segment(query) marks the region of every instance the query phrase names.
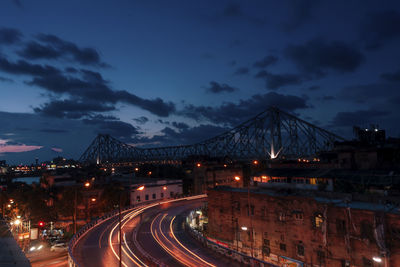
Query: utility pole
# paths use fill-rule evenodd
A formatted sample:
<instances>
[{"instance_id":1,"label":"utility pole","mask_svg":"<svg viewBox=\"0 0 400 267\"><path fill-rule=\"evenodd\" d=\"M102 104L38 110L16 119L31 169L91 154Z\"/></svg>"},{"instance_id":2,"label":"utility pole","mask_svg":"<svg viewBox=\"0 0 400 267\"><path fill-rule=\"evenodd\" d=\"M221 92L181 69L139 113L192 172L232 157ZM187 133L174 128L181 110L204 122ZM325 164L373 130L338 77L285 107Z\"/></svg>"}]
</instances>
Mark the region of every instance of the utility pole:
<instances>
[{"instance_id":1,"label":"utility pole","mask_svg":"<svg viewBox=\"0 0 400 267\"><path fill-rule=\"evenodd\" d=\"M121 230L122 212L121 208L122 200L122 194L120 194L119 201L119 267L122 267L122 234Z\"/></svg>"},{"instance_id":2,"label":"utility pole","mask_svg":"<svg viewBox=\"0 0 400 267\"><path fill-rule=\"evenodd\" d=\"M73 222L73 227L74 235L76 234L77 222L77 188L75 185L74 196L74 205Z\"/></svg>"}]
</instances>

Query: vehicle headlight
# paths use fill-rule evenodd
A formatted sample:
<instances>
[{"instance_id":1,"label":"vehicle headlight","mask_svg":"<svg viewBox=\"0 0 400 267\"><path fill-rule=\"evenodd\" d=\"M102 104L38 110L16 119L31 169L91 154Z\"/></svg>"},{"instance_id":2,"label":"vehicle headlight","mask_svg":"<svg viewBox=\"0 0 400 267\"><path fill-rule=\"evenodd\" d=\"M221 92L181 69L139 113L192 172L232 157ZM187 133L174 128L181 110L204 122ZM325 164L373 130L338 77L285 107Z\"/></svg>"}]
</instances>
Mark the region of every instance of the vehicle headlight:
<instances>
[{"instance_id":1,"label":"vehicle headlight","mask_svg":"<svg viewBox=\"0 0 400 267\"><path fill-rule=\"evenodd\" d=\"M33 246L30 248L30 251L34 251L36 248L37 247Z\"/></svg>"},{"instance_id":2,"label":"vehicle headlight","mask_svg":"<svg viewBox=\"0 0 400 267\"><path fill-rule=\"evenodd\" d=\"M40 245L37 249L38 250L40 250L43 246L44 245Z\"/></svg>"}]
</instances>

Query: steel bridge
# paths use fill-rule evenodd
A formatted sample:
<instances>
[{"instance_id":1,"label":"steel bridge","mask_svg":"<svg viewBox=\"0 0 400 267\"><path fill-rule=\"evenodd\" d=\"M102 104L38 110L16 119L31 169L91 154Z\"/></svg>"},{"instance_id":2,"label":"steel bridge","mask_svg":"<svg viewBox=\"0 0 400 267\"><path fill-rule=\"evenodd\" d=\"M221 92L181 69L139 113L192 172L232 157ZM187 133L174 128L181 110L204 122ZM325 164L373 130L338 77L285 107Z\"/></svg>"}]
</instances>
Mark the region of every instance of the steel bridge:
<instances>
[{"instance_id":1,"label":"steel bridge","mask_svg":"<svg viewBox=\"0 0 400 267\"><path fill-rule=\"evenodd\" d=\"M311 157L323 151L327 151L332 149L335 141L343 141L343 138L274 107L271 107L253 118L222 134L204 141L190 145L144 148L139 148L122 142L108 135L99 134L92 143L80 157L80 162L87 163L149 162L178 162L193 157L226 158L233 160L271 159L280 158L288 158Z\"/></svg>"}]
</instances>

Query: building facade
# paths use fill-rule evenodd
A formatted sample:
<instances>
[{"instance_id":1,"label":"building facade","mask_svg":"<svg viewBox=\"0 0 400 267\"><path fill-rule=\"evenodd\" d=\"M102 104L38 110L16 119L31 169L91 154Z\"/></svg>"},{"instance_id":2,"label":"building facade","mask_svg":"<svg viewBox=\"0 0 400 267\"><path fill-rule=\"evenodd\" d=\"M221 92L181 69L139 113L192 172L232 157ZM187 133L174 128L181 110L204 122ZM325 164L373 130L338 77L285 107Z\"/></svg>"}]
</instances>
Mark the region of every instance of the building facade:
<instances>
[{"instance_id":1,"label":"building facade","mask_svg":"<svg viewBox=\"0 0 400 267\"><path fill-rule=\"evenodd\" d=\"M315 193L305 192L293 194L283 190L254 189L223 187L218 187L209 191L208 201L208 235L227 244L232 248L277 266L383 266L388 267L400 266L400 211L398 205L361 202L333 192Z\"/></svg>"},{"instance_id":2,"label":"building facade","mask_svg":"<svg viewBox=\"0 0 400 267\"><path fill-rule=\"evenodd\" d=\"M148 179L144 179L141 181L137 181L131 186L130 199L130 205L134 205L140 203L171 198L173 198L182 195L182 180L166 180Z\"/></svg>"}]
</instances>

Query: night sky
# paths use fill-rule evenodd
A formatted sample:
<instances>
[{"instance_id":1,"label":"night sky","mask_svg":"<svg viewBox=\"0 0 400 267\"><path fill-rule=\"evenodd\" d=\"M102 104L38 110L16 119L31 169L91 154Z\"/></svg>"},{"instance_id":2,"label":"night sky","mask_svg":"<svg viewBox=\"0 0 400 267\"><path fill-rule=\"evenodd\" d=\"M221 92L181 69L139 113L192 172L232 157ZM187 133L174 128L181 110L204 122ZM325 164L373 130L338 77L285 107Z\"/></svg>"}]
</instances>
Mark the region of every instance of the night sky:
<instances>
[{"instance_id":1,"label":"night sky","mask_svg":"<svg viewBox=\"0 0 400 267\"><path fill-rule=\"evenodd\" d=\"M9 163L33 163L37 156L41 162L59 156L78 159L98 133L107 133L127 143L143 146L161 146L194 143L214 136L254 116L272 104L303 119L348 138L352 138L352 125L367 127L374 123L385 129L389 136L400 137L400 1L394 1L181 1L83 0L54 1L2 0L0 6L0 160L5 159Z\"/></svg>"}]
</instances>

